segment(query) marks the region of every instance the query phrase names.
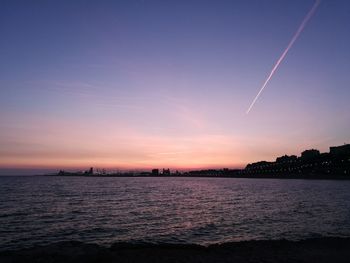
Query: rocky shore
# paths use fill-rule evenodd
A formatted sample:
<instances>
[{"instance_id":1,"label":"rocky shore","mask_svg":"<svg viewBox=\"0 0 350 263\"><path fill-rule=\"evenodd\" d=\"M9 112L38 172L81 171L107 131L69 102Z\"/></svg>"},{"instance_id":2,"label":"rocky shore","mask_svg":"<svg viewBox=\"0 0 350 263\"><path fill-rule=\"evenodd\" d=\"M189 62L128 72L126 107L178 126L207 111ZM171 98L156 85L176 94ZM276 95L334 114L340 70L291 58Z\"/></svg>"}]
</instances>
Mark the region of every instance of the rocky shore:
<instances>
[{"instance_id":1,"label":"rocky shore","mask_svg":"<svg viewBox=\"0 0 350 263\"><path fill-rule=\"evenodd\" d=\"M0 252L0 262L4 263L17 262L63 262L67 263L72 262L150 262L154 263L159 262L184 262L189 263L194 262L198 263L213 262L257 262L294 262L350 262L350 238L319 238L299 241L288 241L284 240L270 241L250 241L219 244L206 247L197 245L153 244L142 244L134 245L126 243L117 243L107 248L93 244L87 244L75 241L58 243L49 245L13 251L4 251Z\"/></svg>"}]
</instances>

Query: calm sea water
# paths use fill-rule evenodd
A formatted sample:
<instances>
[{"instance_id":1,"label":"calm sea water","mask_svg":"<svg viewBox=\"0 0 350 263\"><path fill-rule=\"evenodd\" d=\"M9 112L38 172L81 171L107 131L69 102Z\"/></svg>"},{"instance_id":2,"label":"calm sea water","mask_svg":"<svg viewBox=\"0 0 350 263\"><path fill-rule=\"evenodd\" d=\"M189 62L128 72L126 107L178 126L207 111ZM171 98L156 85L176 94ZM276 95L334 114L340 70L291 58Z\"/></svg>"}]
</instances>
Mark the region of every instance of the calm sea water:
<instances>
[{"instance_id":1,"label":"calm sea water","mask_svg":"<svg viewBox=\"0 0 350 263\"><path fill-rule=\"evenodd\" d=\"M189 243L206 244L246 240L269 239L299 239L322 236L350 236L350 181L255 179L182 178L133 178L39 177L0 177L0 250L11 249L68 240L75 240L106 245L120 241L132 242L175 243Z\"/></svg>"}]
</instances>

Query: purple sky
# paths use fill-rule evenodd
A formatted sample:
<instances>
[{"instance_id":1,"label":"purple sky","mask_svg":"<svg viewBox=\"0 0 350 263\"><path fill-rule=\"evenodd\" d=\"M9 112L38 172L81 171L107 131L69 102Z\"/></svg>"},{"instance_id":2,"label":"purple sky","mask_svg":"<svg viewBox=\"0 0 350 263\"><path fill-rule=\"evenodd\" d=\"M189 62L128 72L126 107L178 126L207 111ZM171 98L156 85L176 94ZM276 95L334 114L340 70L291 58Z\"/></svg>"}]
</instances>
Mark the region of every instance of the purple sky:
<instances>
[{"instance_id":1,"label":"purple sky","mask_svg":"<svg viewBox=\"0 0 350 263\"><path fill-rule=\"evenodd\" d=\"M261 160L273 160L281 154L299 154L303 149L312 148L327 152L329 146L349 143L350 113L350 2L346 0L324 0L279 67L249 115L245 112L278 59L314 2L313 0L294 1L223 1L147 1L13 1L0 2L0 174L38 169L78 168L91 166L120 169L162 167L180 168L243 167L246 163Z\"/></svg>"}]
</instances>

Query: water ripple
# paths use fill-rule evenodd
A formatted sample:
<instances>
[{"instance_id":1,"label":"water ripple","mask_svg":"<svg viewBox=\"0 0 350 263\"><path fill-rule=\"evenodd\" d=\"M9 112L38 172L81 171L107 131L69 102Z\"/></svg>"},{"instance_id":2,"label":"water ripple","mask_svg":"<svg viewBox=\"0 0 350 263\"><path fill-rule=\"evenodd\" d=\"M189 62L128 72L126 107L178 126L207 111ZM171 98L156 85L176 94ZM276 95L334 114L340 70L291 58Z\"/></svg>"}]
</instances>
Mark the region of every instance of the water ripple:
<instances>
[{"instance_id":1,"label":"water ripple","mask_svg":"<svg viewBox=\"0 0 350 263\"><path fill-rule=\"evenodd\" d=\"M188 243L207 244L256 239L289 239L293 240L311 237L326 236L350 236L350 181L340 181L249 179L175 178L132 178L40 177L0 177L0 249L10 249L54 242L72 240L108 245L115 242Z\"/></svg>"}]
</instances>

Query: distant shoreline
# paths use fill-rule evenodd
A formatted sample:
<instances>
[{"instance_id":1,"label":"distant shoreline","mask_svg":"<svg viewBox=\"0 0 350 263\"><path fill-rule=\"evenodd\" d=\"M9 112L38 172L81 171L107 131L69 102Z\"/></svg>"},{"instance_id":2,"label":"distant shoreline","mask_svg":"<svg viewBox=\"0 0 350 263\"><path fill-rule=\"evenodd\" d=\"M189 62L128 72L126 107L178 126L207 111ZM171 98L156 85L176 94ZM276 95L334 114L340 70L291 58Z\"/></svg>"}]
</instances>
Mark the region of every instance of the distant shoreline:
<instances>
[{"instance_id":1,"label":"distant shoreline","mask_svg":"<svg viewBox=\"0 0 350 263\"><path fill-rule=\"evenodd\" d=\"M115 178L117 177L124 178L128 177L133 178L164 178L231 178L240 179L238 178L245 179L294 179L317 180L350 180L350 176L332 175L284 175L286 176L280 175L249 175L251 176L245 175L231 175L227 176L223 175L219 176L205 175L156 175L158 176L152 175L112 175L114 174L108 175L86 175L82 174L70 175L56 175L58 174L53 175L35 175L37 176L60 177L100 177L107 178L105 177Z\"/></svg>"},{"instance_id":2,"label":"distant shoreline","mask_svg":"<svg viewBox=\"0 0 350 263\"><path fill-rule=\"evenodd\" d=\"M268 262L272 263L283 262L349 262L350 254L350 238L325 237L321 238L315 238L298 241L276 240L248 241L237 242L209 245L208 247L192 244L145 244L115 243L109 247L105 247L94 244L88 244L76 241L61 242L43 246L36 246L31 248L7 251L0 252L0 260L2 263L19 262L63 262L67 263L72 262L169 262L204 263L209 262L234 262L238 263L249 262Z\"/></svg>"}]
</instances>

